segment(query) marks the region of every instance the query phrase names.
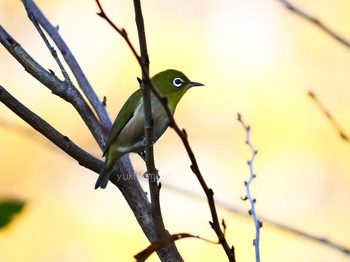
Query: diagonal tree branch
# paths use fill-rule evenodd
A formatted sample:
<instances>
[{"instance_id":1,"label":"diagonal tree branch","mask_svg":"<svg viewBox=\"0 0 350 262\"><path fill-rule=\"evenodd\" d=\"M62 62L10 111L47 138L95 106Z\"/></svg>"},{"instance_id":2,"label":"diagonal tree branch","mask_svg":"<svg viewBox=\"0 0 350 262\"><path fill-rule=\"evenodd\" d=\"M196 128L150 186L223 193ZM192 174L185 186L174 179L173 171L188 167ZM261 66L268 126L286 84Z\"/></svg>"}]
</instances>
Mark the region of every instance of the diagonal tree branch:
<instances>
[{"instance_id":1,"label":"diagonal tree branch","mask_svg":"<svg viewBox=\"0 0 350 262\"><path fill-rule=\"evenodd\" d=\"M307 91L309 96L318 107L321 111L327 118L335 129L341 139L348 143L350 143L350 139L340 124L339 124L328 110L325 105L321 102L315 94L315 93L311 91Z\"/></svg>"},{"instance_id":2,"label":"diagonal tree branch","mask_svg":"<svg viewBox=\"0 0 350 262\"><path fill-rule=\"evenodd\" d=\"M26 10L28 17L31 21L41 37L55 60L61 71L63 75L67 85L72 85L71 79L70 78L64 67L59 58L55 49L54 48L50 43L43 32L30 8L29 8L26 0L24 0L22 1Z\"/></svg>"},{"instance_id":3,"label":"diagonal tree branch","mask_svg":"<svg viewBox=\"0 0 350 262\"><path fill-rule=\"evenodd\" d=\"M65 152L74 159L78 161L79 164L93 171L97 172L101 169L102 165L102 161L96 158L82 149L78 146L66 136L63 135L54 128L44 120L38 116L29 109L22 104L8 92L5 88L0 85L0 101L3 103L16 114L40 133Z\"/></svg>"},{"instance_id":4,"label":"diagonal tree branch","mask_svg":"<svg viewBox=\"0 0 350 262\"><path fill-rule=\"evenodd\" d=\"M350 48L350 42L335 32L333 30L318 19L292 4L289 1L285 0L279 0L286 8L297 15L313 24L320 29L337 41L342 44L348 48Z\"/></svg>"},{"instance_id":5,"label":"diagonal tree branch","mask_svg":"<svg viewBox=\"0 0 350 262\"><path fill-rule=\"evenodd\" d=\"M100 101L85 75L82 70L72 53L65 42L60 35L58 31L58 27L53 26L47 18L43 14L33 0L26 0L28 7L32 12L37 21L48 34L57 46L74 75L81 89L94 109L99 119L105 128L111 128L111 121L105 108L104 103Z\"/></svg>"},{"instance_id":6,"label":"diagonal tree branch","mask_svg":"<svg viewBox=\"0 0 350 262\"><path fill-rule=\"evenodd\" d=\"M15 59L24 67L26 71L51 90L53 94L57 95L66 101L72 104L84 121L97 142L101 148L103 147L105 138L106 131L99 123L96 117L77 89L73 85L69 85L64 81L60 80L51 70L50 72L45 69L38 63L21 47L19 43L9 35L0 24L0 41L2 44Z\"/></svg>"},{"instance_id":7,"label":"diagonal tree branch","mask_svg":"<svg viewBox=\"0 0 350 262\"><path fill-rule=\"evenodd\" d=\"M314 241L322 245L324 245L341 252L347 255L350 255L350 248L343 246L325 238L310 233L294 227L284 224L280 222L267 217L260 216L261 220L264 221L264 224L270 225L280 230L284 230L286 232L305 239ZM179 193L183 195L187 195L188 197L193 198L204 201L204 199L202 195L192 191L184 189L183 187L179 187L169 184L163 184L163 187ZM228 203L224 201L217 200L216 202L218 206L227 210L231 212L245 217L250 218L250 215L244 210L240 208Z\"/></svg>"}]
</instances>

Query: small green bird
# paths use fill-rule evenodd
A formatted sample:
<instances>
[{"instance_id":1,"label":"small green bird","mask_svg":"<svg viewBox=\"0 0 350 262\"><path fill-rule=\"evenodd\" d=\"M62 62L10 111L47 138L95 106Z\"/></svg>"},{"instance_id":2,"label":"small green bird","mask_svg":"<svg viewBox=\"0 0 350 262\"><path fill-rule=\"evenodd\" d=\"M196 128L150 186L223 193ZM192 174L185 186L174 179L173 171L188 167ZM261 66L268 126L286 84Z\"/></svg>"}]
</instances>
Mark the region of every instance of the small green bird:
<instances>
[{"instance_id":1,"label":"small green bird","mask_svg":"<svg viewBox=\"0 0 350 262\"><path fill-rule=\"evenodd\" d=\"M95 185L95 189L100 187L105 188L109 180L114 164L124 155L128 153L133 152L141 154L145 149L144 114L142 92L139 88L128 99L119 112L111 128L103 153L106 158L102 169ZM185 93L193 86L203 86L203 84L196 82L191 82L182 72L175 70L166 70L155 75L151 79L158 89L167 98L170 111L174 114L177 104ZM162 105L156 96L151 91L151 102L153 121L153 142L157 141L165 131L169 125L170 121Z\"/></svg>"}]
</instances>

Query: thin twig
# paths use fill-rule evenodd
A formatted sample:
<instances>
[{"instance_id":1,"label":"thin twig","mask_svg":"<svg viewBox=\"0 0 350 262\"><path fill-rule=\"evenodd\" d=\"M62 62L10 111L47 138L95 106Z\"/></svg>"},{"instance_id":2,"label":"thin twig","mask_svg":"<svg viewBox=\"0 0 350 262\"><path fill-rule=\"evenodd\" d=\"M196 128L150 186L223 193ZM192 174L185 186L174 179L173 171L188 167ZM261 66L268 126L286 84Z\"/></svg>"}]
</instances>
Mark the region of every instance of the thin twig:
<instances>
[{"instance_id":1,"label":"thin twig","mask_svg":"<svg viewBox=\"0 0 350 262\"><path fill-rule=\"evenodd\" d=\"M350 42L343 38L343 37L336 33L326 25L322 22L313 16L312 16L289 2L290 1L284 0L279 0L287 9L303 18L313 24L320 29L337 41L342 44L348 48L350 48Z\"/></svg>"},{"instance_id":2,"label":"thin twig","mask_svg":"<svg viewBox=\"0 0 350 262\"><path fill-rule=\"evenodd\" d=\"M99 99L77 61L65 42L60 35L58 31L58 27L52 25L48 19L44 15L38 7L33 0L26 0L28 6L31 11L38 22L42 27L48 34L54 42L60 51L66 62L70 68L76 79L81 89L94 109L103 126L108 130L111 126L111 121L105 107L105 103L104 103Z\"/></svg>"},{"instance_id":3,"label":"thin twig","mask_svg":"<svg viewBox=\"0 0 350 262\"><path fill-rule=\"evenodd\" d=\"M280 230L283 230L287 232L308 240L314 241L322 245L326 245L326 246L341 252L347 255L350 255L350 248L338 244L334 242L323 237L317 236L308 232L303 231L297 228L290 226L269 218L261 216L259 216L264 223L264 225L270 225ZM179 187L169 184L163 183L161 187L168 189L181 193L181 195L186 195L192 198L194 197L200 200L204 200L202 195L192 191L184 189L183 187ZM249 218L251 217L246 211L240 208L228 203L224 201L216 200L217 205L233 213Z\"/></svg>"},{"instance_id":4,"label":"thin twig","mask_svg":"<svg viewBox=\"0 0 350 262\"><path fill-rule=\"evenodd\" d=\"M255 248L256 262L260 262L260 229L262 226L262 222L259 220L255 209L256 199L252 197L251 191L250 187L253 181L256 177L256 175L253 170L253 162L257 154L257 151L253 146L250 139L250 126L245 124L240 114L237 114L237 119L242 125L246 132L246 143L249 147L252 153L251 159L247 162L249 167L250 173L250 175L249 180L244 182L246 189L247 194L246 197L242 198L242 200L249 200L251 207L252 208L248 211L249 215L253 217L253 219L255 226L255 238L253 242Z\"/></svg>"},{"instance_id":5,"label":"thin twig","mask_svg":"<svg viewBox=\"0 0 350 262\"><path fill-rule=\"evenodd\" d=\"M335 129L338 134L339 134L340 138L344 140L345 142L350 143L350 140L341 126L334 118L330 112L329 112L325 106L312 91L309 91L308 94L309 96L314 102L318 107L324 114L330 122Z\"/></svg>"},{"instance_id":6,"label":"thin twig","mask_svg":"<svg viewBox=\"0 0 350 262\"><path fill-rule=\"evenodd\" d=\"M142 72L146 77L146 84L148 84L154 94L159 100L163 106L168 117L170 121L169 125L173 128L180 138L184 146L191 161L191 171L195 174L207 197L209 206L213 220L210 224L217 235L219 241L224 249L229 261L235 261L235 257L234 248L229 246L221 228L218 218L213 195L215 194L212 189L208 187L201 173L194 154L190 146L187 136L186 131L179 128L175 121L171 111L168 105L167 99L162 95L158 89L150 79L149 72L143 63L140 56L137 53L131 42L128 37L127 33L124 28L121 29L114 24L103 11L102 7L98 0L96 1L100 9L98 15L105 19L124 39L134 55L138 62L142 70Z\"/></svg>"},{"instance_id":7,"label":"thin twig","mask_svg":"<svg viewBox=\"0 0 350 262\"><path fill-rule=\"evenodd\" d=\"M141 58L138 54L136 50L132 44L125 29L124 28L120 28L108 17L104 11L102 6L99 1L100 0L96 0L96 2L100 10L99 14L98 12L97 14L102 18L106 20L108 24L120 34L126 42L128 46L132 52L134 56L137 60L142 69L142 73L148 76L147 82L148 81L150 81L149 73Z\"/></svg>"},{"instance_id":8,"label":"thin twig","mask_svg":"<svg viewBox=\"0 0 350 262\"><path fill-rule=\"evenodd\" d=\"M152 253L173 242L181 239L188 238L195 238L213 244L219 244L221 243L217 242L201 237L200 236L187 233L176 233L178 234L169 235L168 237L164 238L157 242L153 243L145 249L134 256L136 258L137 262L142 262L146 260Z\"/></svg>"}]
</instances>

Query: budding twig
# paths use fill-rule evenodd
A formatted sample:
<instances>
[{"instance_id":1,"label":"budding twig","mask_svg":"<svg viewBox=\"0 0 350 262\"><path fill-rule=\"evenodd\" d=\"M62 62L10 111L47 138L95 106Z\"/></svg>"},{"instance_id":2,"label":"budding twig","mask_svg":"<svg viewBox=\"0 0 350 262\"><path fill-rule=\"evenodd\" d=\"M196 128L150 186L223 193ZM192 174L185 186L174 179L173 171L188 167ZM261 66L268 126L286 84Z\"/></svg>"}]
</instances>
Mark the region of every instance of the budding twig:
<instances>
[{"instance_id":1,"label":"budding twig","mask_svg":"<svg viewBox=\"0 0 350 262\"><path fill-rule=\"evenodd\" d=\"M237 114L237 119L242 125L246 132L246 140L245 142L249 147L252 153L251 159L247 161L248 167L249 165L250 175L249 180L244 182L246 189L247 195L241 200L249 200L251 207L251 208L248 212L249 215L253 217L254 222L256 231L255 232L255 239L253 240L253 244L255 248L256 260L258 262L260 261L260 252L259 248L260 238L260 229L262 226L262 222L259 220L255 209L256 199L252 197L250 187L256 175L253 170L253 162L257 154L257 151L253 146L250 139L250 126L245 124L240 114Z\"/></svg>"}]
</instances>

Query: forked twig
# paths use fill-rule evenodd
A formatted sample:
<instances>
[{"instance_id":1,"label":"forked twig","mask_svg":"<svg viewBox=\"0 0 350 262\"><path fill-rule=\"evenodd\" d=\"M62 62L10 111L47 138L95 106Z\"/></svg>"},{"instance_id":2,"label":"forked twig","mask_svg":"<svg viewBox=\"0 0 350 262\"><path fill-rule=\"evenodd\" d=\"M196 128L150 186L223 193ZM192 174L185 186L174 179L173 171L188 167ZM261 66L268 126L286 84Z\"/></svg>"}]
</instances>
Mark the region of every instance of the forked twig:
<instances>
[{"instance_id":1,"label":"forked twig","mask_svg":"<svg viewBox=\"0 0 350 262\"><path fill-rule=\"evenodd\" d=\"M219 242L215 242L205 238L201 237L200 236L187 233L178 233L176 234L170 235L166 238L164 238L160 241L153 243L145 249L134 256L137 260L137 262L142 262L146 260L152 253L156 251L170 243L181 239L188 238L195 238L213 244L220 244Z\"/></svg>"},{"instance_id":2,"label":"forked twig","mask_svg":"<svg viewBox=\"0 0 350 262\"><path fill-rule=\"evenodd\" d=\"M58 26L53 26L50 22L41 11L33 0L26 0L27 7L33 14L35 18L40 25L47 33L54 42L74 75L78 83L80 88L94 109L96 113L103 126L107 129L111 127L111 121L107 112L105 108L106 103L101 101L96 94L91 85L74 56L65 42L62 38L58 31Z\"/></svg>"},{"instance_id":3,"label":"forked twig","mask_svg":"<svg viewBox=\"0 0 350 262\"><path fill-rule=\"evenodd\" d=\"M31 21L36 29L43 40L45 44L49 50L51 54L55 60L61 71L67 84L68 85L72 85L71 79L70 78L64 67L59 58L56 51L52 45L50 43L43 32L40 26L33 13L29 7L27 1L25 0L23 0L23 3L27 13L28 17Z\"/></svg>"}]
</instances>

